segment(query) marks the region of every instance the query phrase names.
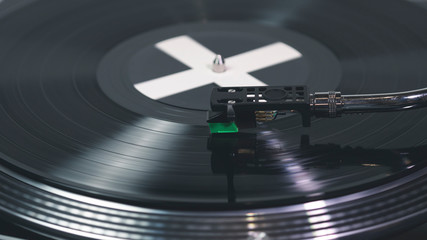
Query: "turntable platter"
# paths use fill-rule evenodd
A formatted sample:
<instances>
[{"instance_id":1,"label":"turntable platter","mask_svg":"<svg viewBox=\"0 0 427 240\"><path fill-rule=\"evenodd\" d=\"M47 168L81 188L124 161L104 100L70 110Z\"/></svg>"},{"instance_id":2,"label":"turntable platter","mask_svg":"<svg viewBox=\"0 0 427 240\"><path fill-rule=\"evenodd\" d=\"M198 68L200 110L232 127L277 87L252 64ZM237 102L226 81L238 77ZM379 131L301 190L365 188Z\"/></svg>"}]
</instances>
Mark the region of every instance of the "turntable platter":
<instances>
[{"instance_id":1,"label":"turntable platter","mask_svg":"<svg viewBox=\"0 0 427 240\"><path fill-rule=\"evenodd\" d=\"M151 222L158 213L161 222L179 216L188 221L187 230L205 215L208 235L215 238L214 229L221 231L221 223L229 214L236 218L236 236L230 233L229 238L247 237L246 221L240 219L249 212L266 215L267 226L255 225L271 236L287 236L286 232L277 230L280 224L289 224L291 219L274 220L274 213L294 213L297 219L308 218L303 212L327 206L332 211L345 213L353 221L357 217L342 208L360 209L352 202L369 203L372 209L360 210L364 225L370 218L380 229L382 220L392 227L392 219L413 215L416 220L425 213L426 188L421 184L426 181L427 125L426 109L405 112L347 116L340 119L315 119L309 129L301 128L299 118L292 115L266 124L266 131L234 139L244 145L229 149L209 146L212 140L205 120L211 87L256 83L267 85L306 84L313 91L338 90L351 94L401 91L426 87L427 32L423 23L427 21L426 11L406 1L369 2L353 1L170 1L47 1L30 2L11 12L0 12L0 127L0 145L2 181L1 209L11 215L15 205L6 205L21 194L28 194L27 203L17 203L22 209L17 221L29 228L41 225L52 230L48 234L73 236L72 227L26 215L26 205L56 209L64 202L85 204L80 210L89 212L92 205L107 211L107 204L115 204L113 216L129 220L134 210L138 221L147 213ZM214 59L202 56L207 52L222 54L231 70L216 74L206 67ZM242 169L228 169L229 155L242 149L252 151ZM352 227L348 230L337 228L342 236L370 232L365 227ZM386 199L391 201L383 210L387 219L380 218L380 208L375 206ZM301 146L301 136L309 136L309 148ZM399 201L396 215L391 214L393 201ZM159 229L176 229L167 223ZM260 54L252 64L254 50ZM47 206L47 199L52 199L53 206ZM188 232L200 237L204 233ZM5 197L14 190L14 197ZM379 215L369 216L369 210ZM309 229L310 224L300 223Z\"/></svg>"}]
</instances>

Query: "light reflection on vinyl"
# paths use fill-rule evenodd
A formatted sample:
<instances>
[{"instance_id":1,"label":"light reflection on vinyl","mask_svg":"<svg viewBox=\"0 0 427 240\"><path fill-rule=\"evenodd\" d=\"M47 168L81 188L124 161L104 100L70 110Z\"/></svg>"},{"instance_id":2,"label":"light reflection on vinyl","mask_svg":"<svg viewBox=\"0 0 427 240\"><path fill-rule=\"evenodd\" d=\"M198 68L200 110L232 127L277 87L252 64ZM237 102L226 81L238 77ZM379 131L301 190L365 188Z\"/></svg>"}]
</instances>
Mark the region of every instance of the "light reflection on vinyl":
<instances>
[{"instance_id":1,"label":"light reflection on vinyl","mask_svg":"<svg viewBox=\"0 0 427 240\"><path fill-rule=\"evenodd\" d=\"M326 1L168 1L58 1L22 1L19 8L0 11L0 212L12 222L48 237L75 239L83 237L91 239L325 239L377 237L406 229L425 221L427 196L427 138L427 117L425 109L404 112L346 116L340 119L314 119L310 128L303 128L298 116L291 115L267 124L256 131L229 135L210 135L205 120L208 92L218 83L211 81L173 92L166 83L164 93L149 98L149 88L141 92L134 87L144 85L149 81L189 70L189 66L155 47L158 43L180 36L189 36L210 51L224 55L225 59L279 42L302 54L285 61L264 60L275 64L257 63L245 75L269 85L306 84L312 90L339 90L346 94L403 91L427 86L426 49L427 32L423 23L427 21L426 11L406 1L346 2Z\"/></svg>"}]
</instances>

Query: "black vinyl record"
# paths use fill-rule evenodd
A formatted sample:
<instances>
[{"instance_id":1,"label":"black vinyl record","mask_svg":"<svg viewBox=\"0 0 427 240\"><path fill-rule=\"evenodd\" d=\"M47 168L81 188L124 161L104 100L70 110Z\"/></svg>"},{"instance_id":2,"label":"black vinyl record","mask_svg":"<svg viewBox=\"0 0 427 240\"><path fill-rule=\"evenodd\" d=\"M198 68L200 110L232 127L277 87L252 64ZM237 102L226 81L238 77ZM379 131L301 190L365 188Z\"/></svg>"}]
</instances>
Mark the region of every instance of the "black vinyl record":
<instances>
[{"instance_id":1,"label":"black vinyl record","mask_svg":"<svg viewBox=\"0 0 427 240\"><path fill-rule=\"evenodd\" d=\"M427 11L407 1L252 1L235 0L82 1L45 0L0 2L0 61L0 188L0 210L18 224L48 236L71 238L111 239L331 239L389 234L423 222L426 216L427 110L423 109L394 113L381 113L345 116L338 119L313 119L311 128L303 128L298 115L290 115L264 125L254 132L229 135L211 136L206 121L210 92L213 87L255 83L270 85L307 85L311 92L337 90L347 94L405 91L427 86L427 45ZM224 73L214 73L207 67L213 59L204 57L212 53L222 54L231 68Z\"/></svg>"}]
</instances>

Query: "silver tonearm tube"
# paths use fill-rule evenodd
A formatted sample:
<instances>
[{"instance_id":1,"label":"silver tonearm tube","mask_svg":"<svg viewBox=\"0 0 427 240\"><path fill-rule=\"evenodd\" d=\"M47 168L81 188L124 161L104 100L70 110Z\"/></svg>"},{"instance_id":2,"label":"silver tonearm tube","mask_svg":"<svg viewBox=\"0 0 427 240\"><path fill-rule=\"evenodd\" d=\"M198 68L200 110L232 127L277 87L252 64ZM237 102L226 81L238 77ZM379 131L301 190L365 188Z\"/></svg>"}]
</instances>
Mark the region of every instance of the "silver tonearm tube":
<instances>
[{"instance_id":1,"label":"silver tonearm tube","mask_svg":"<svg viewBox=\"0 0 427 240\"><path fill-rule=\"evenodd\" d=\"M345 95L341 95L341 92L334 91L326 92L317 92L310 95L310 103L312 112L319 117L327 117L332 118L341 116L343 114L359 113L382 112L399 111L409 109L414 109L423 107L427 107L427 88L402 92L375 94L365 94Z\"/></svg>"}]
</instances>

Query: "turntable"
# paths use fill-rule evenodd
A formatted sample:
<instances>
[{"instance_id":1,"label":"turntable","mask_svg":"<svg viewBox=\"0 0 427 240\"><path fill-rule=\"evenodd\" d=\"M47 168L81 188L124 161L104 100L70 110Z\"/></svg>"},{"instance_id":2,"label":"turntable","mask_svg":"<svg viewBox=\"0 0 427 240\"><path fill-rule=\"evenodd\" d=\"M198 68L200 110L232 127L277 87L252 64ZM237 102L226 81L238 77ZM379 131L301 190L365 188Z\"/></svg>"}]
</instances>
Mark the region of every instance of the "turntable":
<instances>
[{"instance_id":1,"label":"turntable","mask_svg":"<svg viewBox=\"0 0 427 240\"><path fill-rule=\"evenodd\" d=\"M413 232L427 233L417 227L427 222L427 111L425 107L427 80L427 29L427 9L421 1L306 1L188 0L128 1L2 0L0 6L0 210L1 237L8 239L277 239L381 239L399 236L414 239Z\"/></svg>"}]
</instances>

